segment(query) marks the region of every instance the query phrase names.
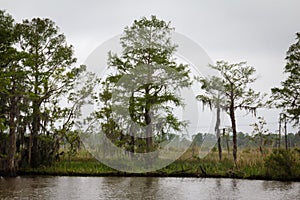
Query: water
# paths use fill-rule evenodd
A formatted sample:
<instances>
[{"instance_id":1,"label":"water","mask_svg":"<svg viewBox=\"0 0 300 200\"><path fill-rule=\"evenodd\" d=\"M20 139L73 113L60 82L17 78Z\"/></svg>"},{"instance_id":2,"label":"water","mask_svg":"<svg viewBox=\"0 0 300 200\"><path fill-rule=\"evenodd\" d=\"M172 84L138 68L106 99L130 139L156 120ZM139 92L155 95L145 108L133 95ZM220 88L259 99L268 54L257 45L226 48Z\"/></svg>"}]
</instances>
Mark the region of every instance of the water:
<instances>
[{"instance_id":1,"label":"water","mask_svg":"<svg viewBox=\"0 0 300 200\"><path fill-rule=\"evenodd\" d=\"M205 178L167 178L145 177L44 177L39 176L35 177L0 178L0 199L53 199L57 200L78 199L134 199L181 199L185 200L194 199L256 199L270 199L274 200L279 199L300 199L300 182L285 182L271 181L249 180Z\"/></svg>"}]
</instances>

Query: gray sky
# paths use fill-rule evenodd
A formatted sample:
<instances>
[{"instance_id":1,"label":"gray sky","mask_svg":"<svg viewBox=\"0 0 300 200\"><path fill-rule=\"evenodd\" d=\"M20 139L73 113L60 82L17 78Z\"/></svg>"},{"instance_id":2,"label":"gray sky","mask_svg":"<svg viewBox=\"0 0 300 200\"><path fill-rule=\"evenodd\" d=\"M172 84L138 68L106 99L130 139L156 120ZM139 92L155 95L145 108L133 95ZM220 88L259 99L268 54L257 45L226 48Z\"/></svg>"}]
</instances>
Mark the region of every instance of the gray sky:
<instances>
[{"instance_id":1,"label":"gray sky","mask_svg":"<svg viewBox=\"0 0 300 200\"><path fill-rule=\"evenodd\" d=\"M203 48L213 61L224 60L231 62L247 61L251 65L255 67L259 78L254 86L257 90L269 93L270 88L279 85L284 78L283 71L285 54L289 46L295 42L295 33L300 31L300 0L294 0L184 0L104 0L87 0L83 1L69 0L54 0L50 1L40 0L28 0L24 1L8 0L0 0L0 7L8 12L18 21L25 18L46 17L53 19L67 37L67 41L74 46L75 51L80 63L84 62L88 55L103 42L116 35L121 33L125 26L131 25L134 19L138 19L145 16L155 15L160 18L171 22L176 31L188 37L197 43ZM258 115L264 115L269 125L269 130L273 132L278 128L276 123L278 116L276 111L259 111ZM253 122L253 117L244 118L242 113L238 113L239 130L244 131L252 130L247 125Z\"/></svg>"}]
</instances>

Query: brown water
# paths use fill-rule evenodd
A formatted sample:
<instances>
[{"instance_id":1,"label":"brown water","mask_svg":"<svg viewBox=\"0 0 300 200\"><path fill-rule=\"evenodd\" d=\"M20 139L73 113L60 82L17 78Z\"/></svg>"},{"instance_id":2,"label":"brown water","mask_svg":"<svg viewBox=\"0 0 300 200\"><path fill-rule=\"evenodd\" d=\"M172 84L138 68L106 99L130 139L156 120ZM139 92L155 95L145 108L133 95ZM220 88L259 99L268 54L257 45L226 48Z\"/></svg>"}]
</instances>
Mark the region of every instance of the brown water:
<instances>
[{"instance_id":1,"label":"brown water","mask_svg":"<svg viewBox=\"0 0 300 200\"><path fill-rule=\"evenodd\" d=\"M185 200L194 199L256 199L270 199L274 200L279 199L300 199L300 182L285 182L271 181L249 180L227 179L205 178L207 179L193 178L165 178L143 177L38 177L0 178L0 199L46 199L65 200L70 199L74 200L79 199L135 199L181 199Z\"/></svg>"}]
</instances>

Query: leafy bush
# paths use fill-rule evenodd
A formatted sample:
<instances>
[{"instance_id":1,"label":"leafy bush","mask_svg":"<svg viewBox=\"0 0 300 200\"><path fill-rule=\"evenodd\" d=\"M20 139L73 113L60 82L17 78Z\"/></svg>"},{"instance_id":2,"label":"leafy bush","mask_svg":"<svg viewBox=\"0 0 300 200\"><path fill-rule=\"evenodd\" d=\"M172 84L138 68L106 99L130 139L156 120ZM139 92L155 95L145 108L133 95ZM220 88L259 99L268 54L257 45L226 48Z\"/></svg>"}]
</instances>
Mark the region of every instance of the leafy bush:
<instances>
[{"instance_id":1,"label":"leafy bush","mask_svg":"<svg viewBox=\"0 0 300 200\"><path fill-rule=\"evenodd\" d=\"M266 169L267 176L276 179L278 179L285 180L298 178L296 177L299 176L299 163L296 162L296 158L295 154L291 151L287 151L283 149L274 149L272 153L265 159L265 161L264 165Z\"/></svg>"}]
</instances>

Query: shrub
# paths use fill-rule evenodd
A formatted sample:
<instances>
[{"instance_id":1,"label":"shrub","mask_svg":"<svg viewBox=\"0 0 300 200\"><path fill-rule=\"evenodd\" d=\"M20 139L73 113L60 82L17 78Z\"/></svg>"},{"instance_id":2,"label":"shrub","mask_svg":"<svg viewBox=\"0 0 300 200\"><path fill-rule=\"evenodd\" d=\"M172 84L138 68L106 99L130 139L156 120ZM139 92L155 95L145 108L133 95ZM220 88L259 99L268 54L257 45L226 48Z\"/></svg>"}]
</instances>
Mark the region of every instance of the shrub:
<instances>
[{"instance_id":1,"label":"shrub","mask_svg":"<svg viewBox=\"0 0 300 200\"><path fill-rule=\"evenodd\" d=\"M290 151L287 151L283 149L274 149L272 153L267 157L266 157L264 165L266 169L266 175L271 178L284 180L296 178L298 170L296 168L297 164L294 153Z\"/></svg>"}]
</instances>

